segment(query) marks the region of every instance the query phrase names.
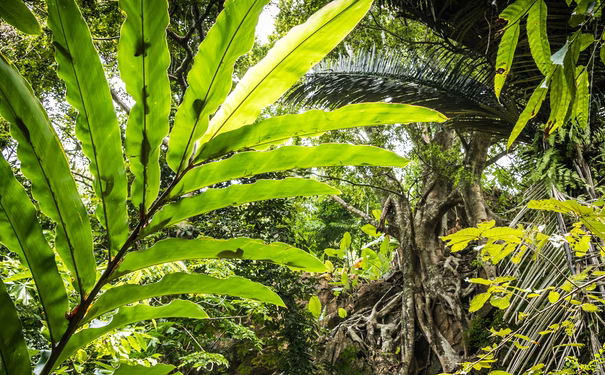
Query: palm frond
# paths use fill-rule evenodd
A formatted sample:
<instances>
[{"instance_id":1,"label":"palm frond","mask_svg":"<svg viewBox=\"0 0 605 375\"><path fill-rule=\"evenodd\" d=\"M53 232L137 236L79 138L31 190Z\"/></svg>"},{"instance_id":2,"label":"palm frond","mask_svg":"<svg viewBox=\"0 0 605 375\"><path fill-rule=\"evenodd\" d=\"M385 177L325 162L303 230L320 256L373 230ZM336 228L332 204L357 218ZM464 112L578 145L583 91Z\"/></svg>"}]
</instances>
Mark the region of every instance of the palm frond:
<instances>
[{"instance_id":1,"label":"palm frond","mask_svg":"<svg viewBox=\"0 0 605 375\"><path fill-rule=\"evenodd\" d=\"M507 136L515 123L519 113L516 105L505 97L501 97L502 104L496 99L491 84L494 74L488 63L483 59L473 58L437 48L426 51L414 51L378 53L374 50L370 51L359 51L351 56L341 56L335 61L323 61L307 74L301 82L285 95L283 101L307 107L336 108L346 104L373 101L387 101L425 106L440 111L450 118L454 126L468 130L479 130Z\"/></svg>"},{"instance_id":2,"label":"palm frond","mask_svg":"<svg viewBox=\"0 0 605 375\"><path fill-rule=\"evenodd\" d=\"M524 350L512 345L505 349L501 357L507 372L514 374L520 373L539 363L545 363L544 372L562 369L567 355L573 355L581 359L583 354L591 354L595 353L591 340L593 331L603 324L596 321L592 314L581 314L581 308L575 305L565 304L565 308L550 309L547 313L539 315L530 324L520 328L516 333L530 338L536 342ZM551 286L560 286L577 272L577 267L584 268L578 262L581 258L574 258L567 246L556 246L550 241L537 253L527 252L518 264L510 260L501 270L501 275L515 276L517 281L515 286L520 289L536 291L541 296L527 300L523 294L515 295L511 300L511 306L506 310L503 319L514 326L523 322L521 317L536 315L538 311L550 305L547 293L539 293ZM521 224L528 228L543 225L542 232L551 235L557 233L563 235L566 231L566 224L558 219L559 214L553 212L532 210L527 207L528 201L551 198L551 193L557 197L561 195L547 179L537 182L526 190L523 207L509 225L511 227ZM566 334L564 329L552 330L553 326L569 319L574 320L575 330L573 335ZM578 348L575 343L587 344L585 348ZM550 334L543 334L549 330L554 331Z\"/></svg>"}]
</instances>

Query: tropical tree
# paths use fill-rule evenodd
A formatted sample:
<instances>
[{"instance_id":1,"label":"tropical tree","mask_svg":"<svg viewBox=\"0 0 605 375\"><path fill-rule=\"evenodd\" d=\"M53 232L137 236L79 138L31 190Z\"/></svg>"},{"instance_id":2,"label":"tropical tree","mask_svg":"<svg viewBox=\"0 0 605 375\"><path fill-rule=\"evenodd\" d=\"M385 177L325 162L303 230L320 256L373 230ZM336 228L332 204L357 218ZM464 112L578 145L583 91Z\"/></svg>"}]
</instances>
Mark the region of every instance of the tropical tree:
<instances>
[{"instance_id":1,"label":"tropical tree","mask_svg":"<svg viewBox=\"0 0 605 375\"><path fill-rule=\"evenodd\" d=\"M10 124L10 133L18 143L19 170L31 181L33 202L5 159L0 160L0 240L31 270L49 334L49 350L43 354L36 373L47 375L79 348L112 330L142 320L176 317L205 318L208 314L193 302L178 298L167 305L131 304L153 297L176 294L222 294L250 298L283 306L282 300L268 288L240 277L221 279L202 274L170 273L155 283L143 285L112 285L122 276L153 265L185 259L216 258L259 260L311 271L322 271L326 267L310 254L282 243L267 245L247 237L224 241L209 238L164 240L140 250L141 240L188 218L229 206L269 199L339 193L333 188L316 180L293 178L232 185L223 189L207 188L217 183L263 173L301 167L340 165L405 165L408 161L389 151L366 146L330 144L313 147L286 146L259 152L281 144L294 136L308 136L338 128L424 121L441 122L446 118L434 110L409 105L377 103L348 106L334 112L314 111L256 121L261 109L279 98L299 77L337 45L367 11L372 1L340 0L326 6L279 41L256 66L250 69L230 94L234 61L252 47L257 18L267 1L228 1L197 51L188 79L188 86L173 121L169 121L171 94L167 69L170 63L165 31L169 21L166 1L126 0L118 3L127 17L121 30L117 62L128 92L135 101L122 139L107 81L89 31L74 0L48 0L48 27L52 32L59 77L65 81L67 101L77 110L76 133L94 180L94 216L89 216L77 189L62 146L43 107L14 65L5 58L0 58L0 113ZM3 283L0 287L1 314L7 328L0 332L2 371L7 374L29 374L32 370L19 318ZM26 32L39 32L20 0L10 0L1 15ZM166 188L160 189L160 148L167 133L171 133L166 159L174 177ZM40 228L36 207L56 224L52 241L47 241ZM91 226L97 219L105 233L100 242L93 243ZM67 269L67 279L60 274L54 249ZM137 211L138 221L128 221L128 206ZM135 178L129 190L125 161ZM166 374L173 367L157 367L153 373ZM77 301L71 308L68 296L74 296ZM19 13L3 12L12 6ZM112 312L111 321L101 319ZM127 373L133 369L125 368L116 372Z\"/></svg>"},{"instance_id":2,"label":"tropical tree","mask_svg":"<svg viewBox=\"0 0 605 375\"><path fill-rule=\"evenodd\" d=\"M375 192L383 205L381 221L339 198L334 198L352 212L400 241L400 258L403 280L371 309L362 311L363 318L350 318L348 334L338 336L329 350L339 355L344 342L355 345L374 361L374 370L398 366L403 375L430 367L435 357L443 371L453 371L472 351L464 337L469 331L472 316L465 312L476 285L465 283L465 278L478 271L495 278L497 270L489 261L482 264L483 271L471 265L476 263L473 253L451 254L438 239L449 229L454 231L493 220L503 225L506 221L489 208L481 181L488 166L504 156L511 147L528 150L523 144L533 143L528 154L532 165L542 154L554 161L553 152L563 154L572 170L567 175L565 165L557 164L554 178L548 178L554 163L545 160L539 164L537 184L528 195L534 199L552 195L560 199L561 176L566 177L568 193L573 194L568 177L570 173L590 198L596 199L593 174L599 174L597 166L587 163L589 149L603 140L598 129L602 122L602 93L596 88L603 85L603 67L598 58L603 42L603 28L596 20L600 18L602 3L531 1L500 2L468 1L383 1L392 10L389 17L424 25L429 32L419 34L416 40L398 34L404 27L385 26L377 16L372 18L375 27L400 41L398 48L392 52L359 50L322 63L305 77L289 94L287 100L310 107L335 108L345 104L382 100L422 105L441 111L450 119L444 124L407 126L401 141L411 140L413 151L418 156L419 172L411 186L391 173L374 179ZM567 273L575 274L573 267L567 267L565 252L549 249L550 255L557 254L556 267L542 259L530 266L507 266L507 272L529 271L523 285L528 287L544 269L563 266ZM400 342L401 366L384 359L384 351L396 352ZM379 130L371 129L363 135L373 143L385 142ZM528 362L527 351L514 360L515 371ZM432 349L434 357L415 356L415 347ZM395 326L399 329L393 340L385 344L384 338ZM549 228L566 234L568 228L563 224ZM518 299L518 309L524 312L532 308ZM478 313L480 319L491 313L485 309ZM507 320L514 321L514 313L507 313ZM415 334L418 329L423 335L420 341ZM541 105L548 96L550 105Z\"/></svg>"}]
</instances>

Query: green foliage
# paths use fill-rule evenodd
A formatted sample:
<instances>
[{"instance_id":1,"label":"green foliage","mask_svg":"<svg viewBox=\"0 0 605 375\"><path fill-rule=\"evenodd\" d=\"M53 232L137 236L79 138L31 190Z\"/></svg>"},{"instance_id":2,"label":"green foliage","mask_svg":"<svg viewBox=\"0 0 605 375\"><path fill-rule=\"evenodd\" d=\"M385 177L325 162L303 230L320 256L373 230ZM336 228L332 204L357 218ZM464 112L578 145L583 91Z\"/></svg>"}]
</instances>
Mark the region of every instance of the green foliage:
<instances>
[{"instance_id":1,"label":"green foliage","mask_svg":"<svg viewBox=\"0 0 605 375\"><path fill-rule=\"evenodd\" d=\"M501 342L482 348L486 353L478 356L474 361L463 363L459 373L473 369L491 368L495 360L494 354L504 343L511 342L517 350L527 350L540 344L541 337L563 333L570 337L574 335L580 312L590 314L599 313L605 305L605 301L601 297L599 292L593 292L598 286L602 286L605 273L599 267L605 254L601 249L595 267L587 267L583 271L570 276L565 276L565 281L559 285L543 285L539 288L524 289L515 285L516 280L515 276L500 276L492 279L472 278L469 282L487 286L487 291L476 295L470 302L469 313L478 311L489 301L493 307L503 310L509 309L513 295L521 295L526 302L535 299L543 302L535 305L529 313L520 312L517 321L520 325L514 329L493 327L490 330L493 335L501 338ZM475 241L481 245L475 247L484 260L497 264L508 258L512 263L519 263L526 252L530 252L532 260L542 256L541 249L549 242L559 247L564 243L568 245L578 258L585 257L595 240L602 240L605 236L604 228L605 216L602 209L602 201L598 201L591 205L584 205L575 200L561 201L555 199L532 201L527 205L531 209L562 213L573 216L576 221L569 233L547 235L541 232L541 228L522 228L494 227L495 222L484 222L473 228L463 229L451 235L442 237L453 251L461 251ZM521 329L533 324L541 327L546 321L546 314L555 308L565 309L573 313L564 316L564 320L551 324L547 328L530 336L520 333ZM599 359L601 354L595 353L595 359L587 364L579 364L577 357L569 359L570 366L576 369L592 369ZM581 347L585 345L575 340L568 344L560 344ZM570 373L563 370L555 373ZM562 271L555 268L556 272Z\"/></svg>"},{"instance_id":2,"label":"green foliage","mask_svg":"<svg viewBox=\"0 0 605 375\"><path fill-rule=\"evenodd\" d=\"M100 57L81 11L73 0L48 0L48 26L52 32L59 77L66 83L66 98L76 112L76 136L92 175L94 218L89 218L58 136L31 87L6 58L0 58L0 113L10 124L11 134L17 142L21 173L31 180L33 197L56 226L50 237L65 268L58 263L40 227L30 199L13 176L10 166L1 160L2 185L0 224L0 241L19 256L36 285L50 333L51 352L44 352L37 372L47 375L74 353L82 371L89 356L82 348L109 332L140 321L179 317L202 319L209 315L197 303L178 298L165 305L137 303L151 298L161 302L176 294L219 294L244 297L288 307L293 310L284 327L290 336L310 335L306 315L299 312L291 294L278 295L261 284L215 269L219 277L200 274L174 273L180 261L191 259L238 258L285 264L296 269L316 271L325 269L314 256L282 244L265 245L248 239L221 242L210 239L189 240L176 239L154 245L150 235L162 236L159 231L197 215L266 199L339 193L336 189L314 180L297 178L241 183L242 178L291 168L346 164L400 166L408 161L387 151L361 146L329 145L312 148L290 147L267 152L253 151L233 156L233 152L278 145L295 136L309 136L332 129L360 126L445 120L444 116L427 108L385 103L353 105L330 113L319 111L256 121L261 109L276 100L302 75L341 41L370 8L371 0L339 0L318 11L307 22L291 31L268 52L265 58L249 70L229 96L234 61L252 47L252 31L265 1L228 1L198 51L185 97L176 113L166 162L174 172L172 181L162 186L160 172L165 169L160 150L169 125L170 94L167 72L170 63L165 29L168 24L167 1L123 0L118 4L126 14L120 37L118 65L128 91L136 103L129 115L124 142ZM6 365L29 374L29 356L23 354L24 340L16 324L1 348L17 354ZM198 367L208 363L224 363L220 358L200 351L183 359L187 366ZM140 270L162 263L161 279L148 280ZM307 351L290 340L292 358L309 358ZM8 321L17 317L12 303L2 303L2 312ZM237 179L225 189L201 188ZM184 249L176 257L169 254L166 244ZM131 278L113 285L109 281L128 274ZM208 180L199 182L202 171L205 178L210 168L215 168ZM69 312L66 294L74 301L75 307ZM212 158L233 158L206 165ZM201 270L212 261L197 260ZM305 157L302 165L288 160ZM217 246L197 249L204 242ZM71 276L73 287L62 286ZM279 365L287 371L289 360ZM136 340L129 345L142 348ZM129 168L124 165L124 149ZM261 250L248 257L250 250ZM140 286L140 281L155 281Z\"/></svg>"},{"instance_id":3,"label":"green foliage","mask_svg":"<svg viewBox=\"0 0 605 375\"><path fill-rule=\"evenodd\" d=\"M575 8L568 23L575 31L567 37L565 43L558 51L551 55L547 24L548 10L545 0L530 1L526 0L516 0L500 13L500 18L507 21L499 46L496 65L495 91L498 98L504 85L506 77L510 72L520 33L520 21L527 16L526 31L532 58L544 78L534 90L509 137L508 144L509 148L530 120L536 116L548 94L550 102L550 115L545 125L545 133L546 137L570 121L586 127L586 117L590 111L589 95L586 90L588 81L584 75L587 69L580 57L581 52L594 44L597 49L599 43L593 35L582 33L582 27L591 23L600 18L602 4L591 3L584 1L575 2ZM567 5L571 7L571 0Z\"/></svg>"},{"instance_id":4,"label":"green foliage","mask_svg":"<svg viewBox=\"0 0 605 375\"><path fill-rule=\"evenodd\" d=\"M21 31L25 33L39 35L42 31L36 18L21 0L5 0L0 5L0 17L10 24L14 26Z\"/></svg>"}]
</instances>

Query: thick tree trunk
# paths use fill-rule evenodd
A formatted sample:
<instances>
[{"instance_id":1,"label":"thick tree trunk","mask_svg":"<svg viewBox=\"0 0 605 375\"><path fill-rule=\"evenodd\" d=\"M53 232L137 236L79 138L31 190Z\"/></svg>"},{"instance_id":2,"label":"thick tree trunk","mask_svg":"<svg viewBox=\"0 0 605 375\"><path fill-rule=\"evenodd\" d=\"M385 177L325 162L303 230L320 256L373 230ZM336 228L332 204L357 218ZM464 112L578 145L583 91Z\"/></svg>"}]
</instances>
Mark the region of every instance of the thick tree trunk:
<instances>
[{"instance_id":1,"label":"thick tree trunk","mask_svg":"<svg viewBox=\"0 0 605 375\"><path fill-rule=\"evenodd\" d=\"M400 246L398 253L400 268L397 284L386 283L382 298L372 300L372 306L355 306L352 316L337 326L334 338L327 345L325 359L336 359L345 347L356 347L360 361L370 365L365 373L432 374L455 371L458 364L468 355L463 336L469 325L469 317L463 302L469 295L461 288L465 278L475 270L463 265L460 258L451 256L439 238L447 230L444 215L456 205L463 205L465 216L472 226L490 219L490 211L483 198L480 183L481 176L485 168L491 136L476 133L469 145L465 159L466 179L454 190L449 180L443 176L435 165L427 165L422 184L422 197L416 202L414 210L405 196L392 195L384 201L383 212L388 211L388 226L385 231L399 240ZM445 151L452 147L455 133L444 126L429 142ZM346 208L367 220L372 219L338 199ZM399 352L398 356L388 355ZM381 225L373 220L374 225Z\"/></svg>"}]
</instances>

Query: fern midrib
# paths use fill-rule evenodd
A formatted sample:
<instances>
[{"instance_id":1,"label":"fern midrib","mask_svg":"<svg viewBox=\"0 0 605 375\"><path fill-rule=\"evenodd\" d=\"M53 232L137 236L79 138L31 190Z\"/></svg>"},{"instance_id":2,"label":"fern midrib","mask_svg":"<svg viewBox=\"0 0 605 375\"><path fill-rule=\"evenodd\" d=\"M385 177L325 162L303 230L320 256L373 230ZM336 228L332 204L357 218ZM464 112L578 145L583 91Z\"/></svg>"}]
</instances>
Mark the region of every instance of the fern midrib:
<instances>
[{"instance_id":1,"label":"fern midrib","mask_svg":"<svg viewBox=\"0 0 605 375\"><path fill-rule=\"evenodd\" d=\"M143 139L144 145L149 145L147 133L147 113L148 115L147 106L148 104L146 94L147 80L145 62L146 53L147 53L145 45L145 26L144 21L145 19L144 0L140 0L141 24L141 36L143 49L142 58L142 70L143 84L142 88L143 112ZM144 150L148 153L145 159L146 163L143 163L143 173L142 206L143 216L146 212L146 201L148 182L148 171L150 150ZM111 247L109 247L109 257L111 260ZM144 158L142 154L140 158Z\"/></svg>"}]
</instances>

